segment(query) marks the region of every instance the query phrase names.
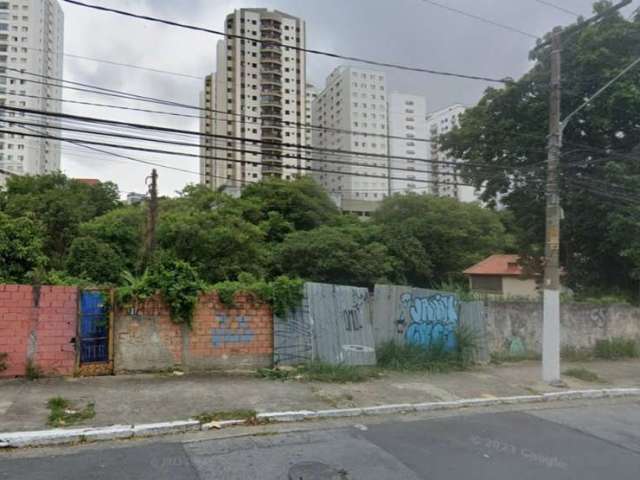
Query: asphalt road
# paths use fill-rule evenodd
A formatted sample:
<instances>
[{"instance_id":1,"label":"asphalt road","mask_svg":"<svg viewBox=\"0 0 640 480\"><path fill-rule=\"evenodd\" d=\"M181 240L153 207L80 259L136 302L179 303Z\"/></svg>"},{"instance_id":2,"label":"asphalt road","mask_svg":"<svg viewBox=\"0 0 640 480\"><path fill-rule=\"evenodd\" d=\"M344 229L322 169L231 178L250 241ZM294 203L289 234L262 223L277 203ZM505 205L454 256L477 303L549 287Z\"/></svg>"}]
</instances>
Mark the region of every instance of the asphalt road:
<instances>
[{"instance_id":1,"label":"asphalt road","mask_svg":"<svg viewBox=\"0 0 640 480\"><path fill-rule=\"evenodd\" d=\"M546 479L615 480L640 478L640 402L616 404L600 404L589 407L557 408L525 412L491 413L415 421L398 421L334 429L182 443L160 442L142 445L130 443L123 447L103 448L98 445L89 450L31 458L13 458L0 452L0 480L103 479L170 480L240 479L277 480L362 479L370 480L461 479Z\"/></svg>"}]
</instances>

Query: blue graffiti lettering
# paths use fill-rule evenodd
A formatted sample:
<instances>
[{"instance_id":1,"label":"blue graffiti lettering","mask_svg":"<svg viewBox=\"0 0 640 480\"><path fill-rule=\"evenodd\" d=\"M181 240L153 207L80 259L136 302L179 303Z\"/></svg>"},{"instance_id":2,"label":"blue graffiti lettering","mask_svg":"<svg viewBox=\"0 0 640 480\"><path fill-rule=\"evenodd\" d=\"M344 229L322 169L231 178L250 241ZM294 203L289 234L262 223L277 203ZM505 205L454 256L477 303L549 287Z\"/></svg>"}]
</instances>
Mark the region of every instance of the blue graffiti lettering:
<instances>
[{"instance_id":1,"label":"blue graffiti lettering","mask_svg":"<svg viewBox=\"0 0 640 480\"><path fill-rule=\"evenodd\" d=\"M438 294L426 297L414 297L410 294L403 294L400 299L401 305L401 314L397 322L398 328L398 333L404 333L406 344L419 345L429 347L441 343L447 351L456 347L455 330L458 324L458 302L455 296Z\"/></svg>"},{"instance_id":2,"label":"blue graffiti lettering","mask_svg":"<svg viewBox=\"0 0 640 480\"><path fill-rule=\"evenodd\" d=\"M214 347L221 346L225 344L250 343L252 342L255 335L251 329L248 322L244 316L228 321L226 315L223 314L216 317L220 327L214 327L211 329L212 343Z\"/></svg>"}]
</instances>

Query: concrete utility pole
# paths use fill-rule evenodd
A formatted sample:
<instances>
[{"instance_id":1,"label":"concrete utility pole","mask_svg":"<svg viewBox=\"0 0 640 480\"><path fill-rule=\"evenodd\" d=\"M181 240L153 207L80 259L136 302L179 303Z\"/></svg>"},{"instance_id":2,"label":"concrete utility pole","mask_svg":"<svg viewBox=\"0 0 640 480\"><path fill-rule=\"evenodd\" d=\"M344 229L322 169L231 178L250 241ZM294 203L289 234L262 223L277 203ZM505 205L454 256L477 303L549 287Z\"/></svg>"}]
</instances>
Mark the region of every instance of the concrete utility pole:
<instances>
[{"instance_id":1,"label":"concrete utility pole","mask_svg":"<svg viewBox=\"0 0 640 480\"><path fill-rule=\"evenodd\" d=\"M561 212L559 190L559 164L562 141L561 108L561 28L557 26L552 33L550 110L547 170L546 197L546 231L543 300L543 380L552 383L560 381L560 274L559 257L560 223Z\"/></svg>"},{"instance_id":2,"label":"concrete utility pole","mask_svg":"<svg viewBox=\"0 0 640 480\"><path fill-rule=\"evenodd\" d=\"M147 221L145 236L145 240L143 256L143 268L147 267L152 257L156 247L156 229L158 214L158 198L157 183L158 175L156 169L152 169L152 175L145 180L151 180L149 187L149 197Z\"/></svg>"}]
</instances>

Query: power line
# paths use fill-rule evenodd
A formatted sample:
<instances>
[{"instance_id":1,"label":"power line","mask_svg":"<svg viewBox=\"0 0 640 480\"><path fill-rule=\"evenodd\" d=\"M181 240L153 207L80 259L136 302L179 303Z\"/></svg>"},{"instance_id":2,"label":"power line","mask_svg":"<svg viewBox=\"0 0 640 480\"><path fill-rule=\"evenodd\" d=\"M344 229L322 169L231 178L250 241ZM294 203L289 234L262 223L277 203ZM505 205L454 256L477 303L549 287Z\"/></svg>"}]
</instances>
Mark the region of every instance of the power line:
<instances>
[{"instance_id":1,"label":"power line","mask_svg":"<svg viewBox=\"0 0 640 480\"><path fill-rule=\"evenodd\" d=\"M536 40L540 38L538 35L535 35L516 28L481 16L468 12L446 5L440 3L432 0L420 0L425 3L468 17L515 33L531 38L536 39Z\"/></svg>"},{"instance_id":2,"label":"power line","mask_svg":"<svg viewBox=\"0 0 640 480\"><path fill-rule=\"evenodd\" d=\"M203 81L204 77L187 74L155 68L112 61L98 58L79 55L66 52L63 52L63 56L70 58L89 61L111 65L147 71L154 73L163 74ZM36 47L23 47L31 50L43 52L45 50Z\"/></svg>"},{"instance_id":3,"label":"power line","mask_svg":"<svg viewBox=\"0 0 640 480\"><path fill-rule=\"evenodd\" d=\"M581 15L580 14L548 1L542 0L533 0L536 1L536 2L558 10L576 17L580 17Z\"/></svg>"},{"instance_id":4,"label":"power line","mask_svg":"<svg viewBox=\"0 0 640 480\"><path fill-rule=\"evenodd\" d=\"M136 14L131 12L87 3L76 0L62 0L68 3L87 8L152 22L227 37L225 38L239 39L252 42L261 43L266 43L283 48L306 53L319 55L382 67L386 67L406 71L410 71L422 73L496 83L507 83L507 80L486 77L474 75L461 74L418 67L390 63L357 57L328 52L291 45L287 45L273 40L266 40L258 39L236 34L228 33L199 26L192 25L147 15Z\"/></svg>"},{"instance_id":5,"label":"power line","mask_svg":"<svg viewBox=\"0 0 640 480\"><path fill-rule=\"evenodd\" d=\"M233 123L246 124L252 123L242 119L253 119L256 125L262 124L262 117L247 114L237 113L203 107L131 93L83 83L60 79L46 75L37 74L20 69L6 68L8 70L37 77L44 78L89 88L97 91L46 82L41 82L34 80L2 75L0 77L61 88L71 90L145 102L212 113L218 113L222 115L233 117L240 117L240 122L228 119L218 119L217 122L229 124ZM284 126L297 127L302 129L328 131L336 133L382 138L431 143L438 143L434 140L423 138L410 138L385 134L371 133L303 123L275 119L277 123ZM129 110L194 118L207 119L207 117L201 116L148 110L129 107L121 107L113 106L109 108L119 108ZM52 99L47 100L78 103L73 101ZM86 103L90 105L107 107L106 105Z\"/></svg>"},{"instance_id":6,"label":"power line","mask_svg":"<svg viewBox=\"0 0 640 480\"><path fill-rule=\"evenodd\" d=\"M229 163L247 164L257 166L261 163L249 160L241 160L205 155L201 155L184 152L169 151L165 150L117 144L81 139L72 139L80 142L88 144L127 150L176 156L182 156L194 158L202 158L223 161ZM368 178L395 180L407 181L406 178L372 174L360 173L355 173L343 171L319 169L304 166L290 167L283 165L279 168L288 169L292 169L323 173L328 173L349 176ZM42 134L26 133L13 130L6 130L2 129L0 134L7 134L20 135L28 137L41 138L61 141L68 140L63 137ZM442 183L437 181L422 179L412 179L411 182L426 183ZM455 182L448 182L448 185L467 186L473 187L473 185ZM228 179L233 182L235 179Z\"/></svg>"},{"instance_id":7,"label":"power line","mask_svg":"<svg viewBox=\"0 0 640 480\"><path fill-rule=\"evenodd\" d=\"M361 156L372 158L416 161L433 164L458 166L462 163L455 161L418 159L414 157L394 156L348 150L313 147L299 144L247 138L234 136L203 133L190 130L186 130L136 123L59 113L40 110L12 107L4 105L0 109L62 119L69 119L92 123L138 128L144 130L149 130L170 133L186 134L195 136L263 145L274 147L287 148L320 152L324 154L332 154ZM483 168L487 165L467 162L466 166ZM301 153L299 158L303 160L308 159ZM221 148L218 146L212 146L211 149ZM319 158L314 160L321 161ZM324 160L330 162L332 160Z\"/></svg>"}]
</instances>

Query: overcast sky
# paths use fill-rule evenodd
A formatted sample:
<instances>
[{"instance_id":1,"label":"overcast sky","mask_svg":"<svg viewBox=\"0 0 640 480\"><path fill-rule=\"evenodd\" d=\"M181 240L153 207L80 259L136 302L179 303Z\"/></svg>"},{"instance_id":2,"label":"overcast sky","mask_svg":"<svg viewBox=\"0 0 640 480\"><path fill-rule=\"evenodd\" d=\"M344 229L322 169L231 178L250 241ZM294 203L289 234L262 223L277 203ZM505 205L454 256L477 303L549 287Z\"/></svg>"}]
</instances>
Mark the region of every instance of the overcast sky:
<instances>
[{"instance_id":1,"label":"overcast sky","mask_svg":"<svg viewBox=\"0 0 640 480\"><path fill-rule=\"evenodd\" d=\"M252 2L234 0L90 0L93 3L221 30L226 15L236 9L246 7L263 7L281 10L304 19L307 25L307 48L434 69L492 77L519 77L529 68L528 53L535 43L534 39L445 10L421 0L256 0ZM215 70L215 46L220 37L87 9L60 1L65 13L65 53L92 57L200 77ZM65 79L197 106L202 80L82 60L66 56L65 61ZM444 4L482 16L541 37L556 25L565 25L574 21L576 17L532 0L438 0ZM89 177L116 182L123 192L145 192L145 179L152 167L67 144L63 147L62 166L65 173L73 177ZM386 70L389 90L425 95L429 112L454 103L474 105L488 83L390 70ZM161 194L172 195L189 183L198 181L198 158L120 151L119 153L192 171L188 173L158 168ZM108 109L66 103L63 108L66 113L110 118L194 130L198 129L198 119ZM194 115L195 111L66 90L63 98L68 99L172 111ZM308 55L308 81L322 87L326 77L340 62L322 56ZM587 16L591 13L591 0L552 0L558 5ZM198 154L195 148L160 145L156 147ZM186 136L173 138L189 143L197 143L197 137Z\"/></svg>"}]
</instances>

